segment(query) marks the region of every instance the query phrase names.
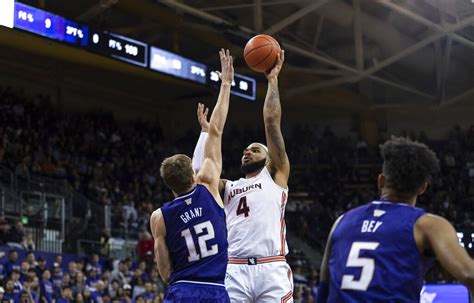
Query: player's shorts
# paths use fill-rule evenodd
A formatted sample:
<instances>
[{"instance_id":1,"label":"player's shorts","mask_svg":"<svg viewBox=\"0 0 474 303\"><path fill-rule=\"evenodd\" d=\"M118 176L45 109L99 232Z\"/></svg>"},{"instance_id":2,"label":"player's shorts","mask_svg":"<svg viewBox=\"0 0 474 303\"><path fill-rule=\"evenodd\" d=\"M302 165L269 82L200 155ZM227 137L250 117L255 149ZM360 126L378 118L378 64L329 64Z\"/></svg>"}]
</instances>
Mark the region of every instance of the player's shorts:
<instances>
[{"instance_id":1,"label":"player's shorts","mask_svg":"<svg viewBox=\"0 0 474 303\"><path fill-rule=\"evenodd\" d=\"M164 303L199 303L203 302L210 303L229 303L230 301L229 296L226 290L224 285L217 284L211 283L188 281L178 281L173 284L167 291L164 299Z\"/></svg>"},{"instance_id":2,"label":"player's shorts","mask_svg":"<svg viewBox=\"0 0 474 303\"><path fill-rule=\"evenodd\" d=\"M256 302L261 303L277 303L293 302L293 281L292 272L290 267L283 256L275 256L277 257L240 259L230 258L227 268L225 283L228 292L232 303L252 303Z\"/></svg>"}]
</instances>

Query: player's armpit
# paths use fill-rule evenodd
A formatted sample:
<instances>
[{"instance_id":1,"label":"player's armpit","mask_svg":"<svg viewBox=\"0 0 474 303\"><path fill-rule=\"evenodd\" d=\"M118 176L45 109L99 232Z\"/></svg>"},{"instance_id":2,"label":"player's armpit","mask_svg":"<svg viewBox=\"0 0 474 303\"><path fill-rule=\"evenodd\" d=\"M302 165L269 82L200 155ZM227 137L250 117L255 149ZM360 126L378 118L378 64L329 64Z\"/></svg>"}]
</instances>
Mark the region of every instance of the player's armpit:
<instances>
[{"instance_id":1,"label":"player's armpit","mask_svg":"<svg viewBox=\"0 0 474 303\"><path fill-rule=\"evenodd\" d=\"M155 259L157 263L158 270L163 281L167 284L172 271L171 259L168 248L166 244L166 228L162 212L159 209L152 213L150 220L150 227L153 235L154 241L154 247Z\"/></svg>"},{"instance_id":2,"label":"player's armpit","mask_svg":"<svg viewBox=\"0 0 474 303\"><path fill-rule=\"evenodd\" d=\"M468 286L471 291L474 291L474 262L463 247L459 245L458 239L454 227L444 218L432 214L428 214L419 218L414 227L414 235L418 245L422 253L426 250L432 251L444 269L454 276L458 280Z\"/></svg>"}]
</instances>

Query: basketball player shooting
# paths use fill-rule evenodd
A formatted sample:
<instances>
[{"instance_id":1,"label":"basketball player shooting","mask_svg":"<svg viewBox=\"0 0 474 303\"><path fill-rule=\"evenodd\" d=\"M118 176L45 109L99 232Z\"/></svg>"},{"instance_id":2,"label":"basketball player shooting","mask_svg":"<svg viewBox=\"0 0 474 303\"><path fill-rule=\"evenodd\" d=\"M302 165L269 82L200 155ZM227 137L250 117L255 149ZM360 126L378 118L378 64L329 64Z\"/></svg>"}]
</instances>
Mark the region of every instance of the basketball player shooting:
<instances>
[{"instance_id":1,"label":"basketball player shooting","mask_svg":"<svg viewBox=\"0 0 474 303\"><path fill-rule=\"evenodd\" d=\"M321 267L321 280L317 303L371 302L419 302L425 272L436 256L443 268L460 281L468 286L470 290L474 291L474 262L460 245L454 228L446 219L427 213L423 210L415 207L418 196L424 193L432 179L439 171L439 164L435 154L426 145L403 138L392 138L381 146L381 153L384 161L382 172L378 178L378 185L381 195L380 199L349 211L341 216L334 224L327 243Z\"/></svg>"},{"instance_id":2,"label":"basketball player shooting","mask_svg":"<svg viewBox=\"0 0 474 303\"><path fill-rule=\"evenodd\" d=\"M220 191L223 195L227 222L229 249L229 261L225 283L232 302L292 302L293 287L291 270L284 257L288 252L284 215L288 192L287 184L290 171L290 166L281 129L281 108L278 84L278 77L284 62L284 50L278 54L277 64L270 71L265 74L268 80L268 87L263 112L267 147L260 143L252 143L244 149L240 168L246 177L235 181L221 180L220 185ZM204 131L200 136L194 155L194 169L199 170L199 156L202 144L206 141ZM198 119L203 130L207 128L204 107L200 106L198 110Z\"/></svg>"},{"instance_id":3,"label":"basketball player shooting","mask_svg":"<svg viewBox=\"0 0 474 303\"><path fill-rule=\"evenodd\" d=\"M204 146L202 167L197 175L193 172L191 159L187 155L178 154L165 159L160 168L160 174L165 184L173 193L176 198L172 201L165 204L151 215L150 223L155 243L155 256L159 272L164 282L169 283L170 287L166 294L164 302L231 302L224 286L224 280L228 258L227 250L228 246L223 203L218 190L220 176L222 168L221 139L229 107L230 89L233 78L233 60L228 51L220 50L221 71L219 75L221 82L220 93L215 107L210 118L208 138Z\"/></svg>"}]
</instances>

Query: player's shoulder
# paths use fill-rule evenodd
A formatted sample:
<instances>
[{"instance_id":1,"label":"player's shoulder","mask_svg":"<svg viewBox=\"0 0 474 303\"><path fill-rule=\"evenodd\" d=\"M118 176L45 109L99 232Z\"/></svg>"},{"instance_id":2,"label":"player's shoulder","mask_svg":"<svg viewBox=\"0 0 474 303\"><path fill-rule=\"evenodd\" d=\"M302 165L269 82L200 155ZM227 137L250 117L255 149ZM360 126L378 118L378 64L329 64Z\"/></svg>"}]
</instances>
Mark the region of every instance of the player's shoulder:
<instances>
[{"instance_id":1,"label":"player's shoulder","mask_svg":"<svg viewBox=\"0 0 474 303\"><path fill-rule=\"evenodd\" d=\"M163 217L162 209L160 208L159 208L152 212L152 213L150 217L151 222L152 221L156 221Z\"/></svg>"},{"instance_id":2,"label":"player's shoulder","mask_svg":"<svg viewBox=\"0 0 474 303\"><path fill-rule=\"evenodd\" d=\"M451 223L446 219L438 215L437 215L430 213L425 213L421 216L420 216L416 222L417 227L428 231L433 230L433 228L451 225Z\"/></svg>"}]
</instances>

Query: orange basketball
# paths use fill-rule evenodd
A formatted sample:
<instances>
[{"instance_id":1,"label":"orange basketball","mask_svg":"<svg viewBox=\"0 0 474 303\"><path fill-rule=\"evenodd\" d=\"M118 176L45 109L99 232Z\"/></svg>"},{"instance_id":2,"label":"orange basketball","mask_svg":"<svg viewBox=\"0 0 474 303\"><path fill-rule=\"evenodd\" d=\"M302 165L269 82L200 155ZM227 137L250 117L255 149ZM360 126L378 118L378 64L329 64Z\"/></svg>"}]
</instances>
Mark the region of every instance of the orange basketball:
<instances>
[{"instance_id":1,"label":"orange basketball","mask_svg":"<svg viewBox=\"0 0 474 303\"><path fill-rule=\"evenodd\" d=\"M253 70L259 72L263 72L271 70L275 65L277 61L277 56L281 49L279 43L271 36L261 34L263 35L258 35L250 39L247 43L244 50L244 58L248 66Z\"/></svg>"}]
</instances>

